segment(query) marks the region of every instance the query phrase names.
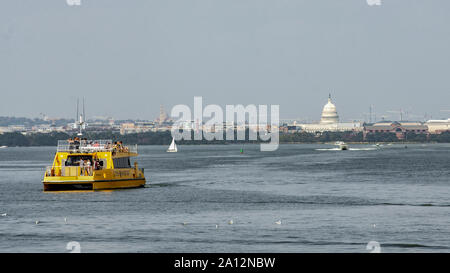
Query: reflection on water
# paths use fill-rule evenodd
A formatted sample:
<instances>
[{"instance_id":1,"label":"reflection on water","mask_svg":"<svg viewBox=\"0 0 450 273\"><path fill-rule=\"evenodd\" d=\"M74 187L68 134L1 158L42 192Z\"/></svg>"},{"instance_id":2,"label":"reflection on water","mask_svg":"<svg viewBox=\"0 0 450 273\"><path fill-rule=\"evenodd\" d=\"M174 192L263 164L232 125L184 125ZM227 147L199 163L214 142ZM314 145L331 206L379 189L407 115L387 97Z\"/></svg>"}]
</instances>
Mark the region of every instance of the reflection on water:
<instances>
[{"instance_id":1,"label":"reflection on water","mask_svg":"<svg viewBox=\"0 0 450 273\"><path fill-rule=\"evenodd\" d=\"M350 151L339 151L332 145L282 145L276 152L259 152L259 145L245 145L245 154L240 154L241 145L227 145L179 146L179 153L166 153L166 146L140 146L139 163L145 170L148 185L144 188L111 191L43 192L41 183L45 166L53 160L55 147L11 148L0 149L0 216L0 233L0 252L66 252L67 242L80 242L81 252L250 252L367 252L366 246L369 241L380 242L382 252L450 252L449 183L450 144L416 145L384 145L377 147L370 145L350 145Z\"/></svg>"}]
</instances>

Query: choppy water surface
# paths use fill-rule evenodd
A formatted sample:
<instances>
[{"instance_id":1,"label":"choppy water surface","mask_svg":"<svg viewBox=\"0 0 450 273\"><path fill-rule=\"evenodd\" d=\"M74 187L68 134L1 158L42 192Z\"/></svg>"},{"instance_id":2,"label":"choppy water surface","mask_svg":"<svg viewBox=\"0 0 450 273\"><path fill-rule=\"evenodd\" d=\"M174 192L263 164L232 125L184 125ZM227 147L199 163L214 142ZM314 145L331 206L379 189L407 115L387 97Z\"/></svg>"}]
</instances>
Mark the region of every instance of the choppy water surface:
<instances>
[{"instance_id":1,"label":"choppy water surface","mask_svg":"<svg viewBox=\"0 0 450 273\"><path fill-rule=\"evenodd\" d=\"M417 145L387 145L377 148L371 145L352 145L350 151L337 151L331 145L281 145L277 152L260 152L258 145L227 145L179 146L179 153L165 153L166 146L141 146L138 161L145 170L148 184L146 188L124 190L80 193L43 193L41 182L45 166L51 164L56 147L14 148L0 149L0 214L8 213L0 218L0 252L67 252L66 246L69 241L79 241L82 252L368 252L365 247L370 240L380 242L382 252L450 252L450 145ZM244 154L239 152L243 146Z\"/></svg>"}]
</instances>

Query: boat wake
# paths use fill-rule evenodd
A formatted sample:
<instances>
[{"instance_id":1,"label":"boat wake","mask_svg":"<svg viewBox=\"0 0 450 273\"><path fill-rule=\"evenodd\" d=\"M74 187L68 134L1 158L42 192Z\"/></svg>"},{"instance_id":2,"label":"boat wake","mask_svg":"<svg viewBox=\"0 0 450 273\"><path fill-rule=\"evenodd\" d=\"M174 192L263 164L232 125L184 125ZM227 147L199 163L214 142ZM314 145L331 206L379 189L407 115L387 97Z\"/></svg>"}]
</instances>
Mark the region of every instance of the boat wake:
<instances>
[{"instance_id":1,"label":"boat wake","mask_svg":"<svg viewBox=\"0 0 450 273\"><path fill-rule=\"evenodd\" d=\"M377 150L377 148L351 148L348 150L361 151L368 151Z\"/></svg>"},{"instance_id":2,"label":"boat wake","mask_svg":"<svg viewBox=\"0 0 450 273\"><path fill-rule=\"evenodd\" d=\"M365 151L378 150L375 148L350 148L347 150L352 151ZM318 151L341 151L341 149L339 148L321 148L317 149L314 150Z\"/></svg>"}]
</instances>

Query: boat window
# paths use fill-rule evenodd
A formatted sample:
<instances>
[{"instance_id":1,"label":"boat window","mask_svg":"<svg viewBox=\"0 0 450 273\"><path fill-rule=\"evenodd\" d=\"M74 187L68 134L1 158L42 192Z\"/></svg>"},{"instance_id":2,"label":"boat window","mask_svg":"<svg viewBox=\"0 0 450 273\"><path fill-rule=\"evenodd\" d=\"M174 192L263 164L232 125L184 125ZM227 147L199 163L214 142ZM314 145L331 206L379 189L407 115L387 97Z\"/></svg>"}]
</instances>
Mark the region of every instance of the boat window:
<instances>
[{"instance_id":1,"label":"boat window","mask_svg":"<svg viewBox=\"0 0 450 273\"><path fill-rule=\"evenodd\" d=\"M130 158L128 157L122 157L120 158L114 158L113 160L114 168L131 168Z\"/></svg>"},{"instance_id":2,"label":"boat window","mask_svg":"<svg viewBox=\"0 0 450 273\"><path fill-rule=\"evenodd\" d=\"M87 160L91 162L92 165L92 156L82 155L75 155L73 156L69 156L67 157L67 161L65 161L65 166L79 166L80 164L80 160Z\"/></svg>"}]
</instances>

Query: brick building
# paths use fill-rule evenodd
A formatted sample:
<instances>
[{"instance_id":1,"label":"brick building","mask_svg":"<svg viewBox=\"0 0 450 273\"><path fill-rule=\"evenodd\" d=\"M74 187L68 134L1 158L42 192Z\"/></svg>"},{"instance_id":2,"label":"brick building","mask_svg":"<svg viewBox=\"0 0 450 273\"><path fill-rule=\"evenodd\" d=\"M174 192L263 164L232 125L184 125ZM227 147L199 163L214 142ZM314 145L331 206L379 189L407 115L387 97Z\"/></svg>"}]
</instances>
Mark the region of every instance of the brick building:
<instances>
[{"instance_id":1,"label":"brick building","mask_svg":"<svg viewBox=\"0 0 450 273\"><path fill-rule=\"evenodd\" d=\"M393 121L395 122L382 122L371 124L364 124L363 135L364 139L366 139L367 135L371 134L380 133L394 133L398 139L405 139L406 134L410 133L421 134L428 134L428 126L420 122L399 122Z\"/></svg>"}]
</instances>

